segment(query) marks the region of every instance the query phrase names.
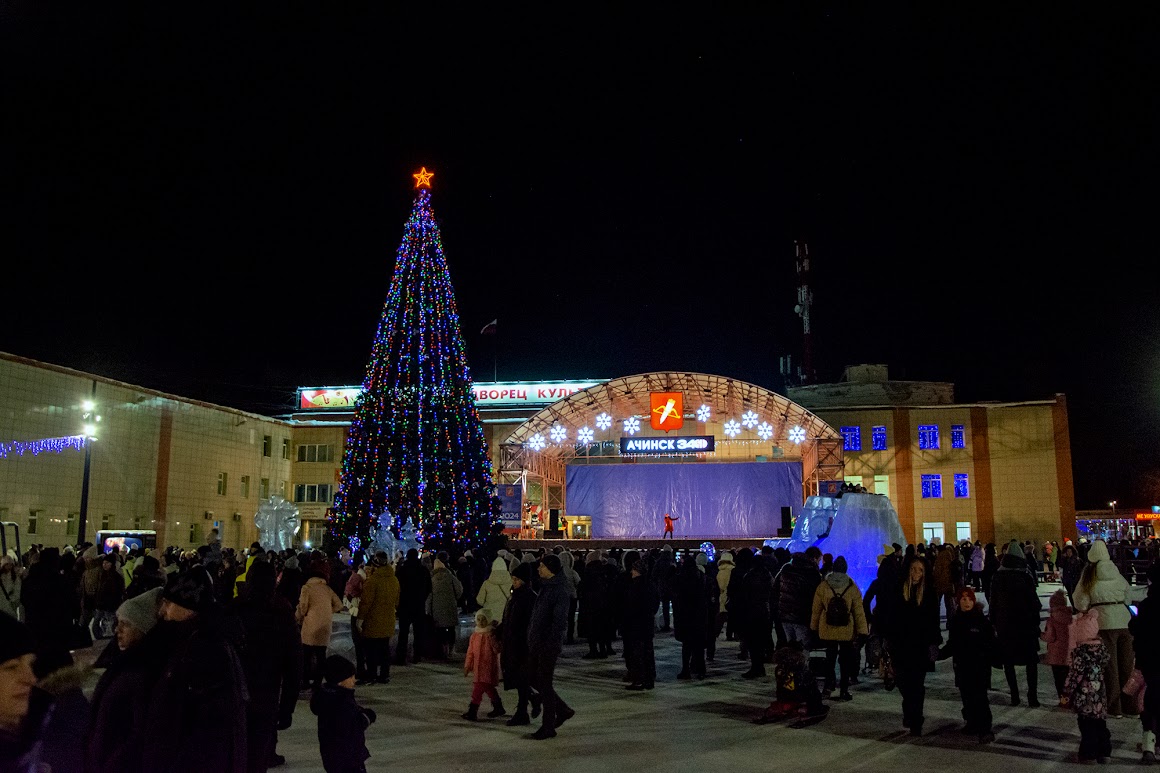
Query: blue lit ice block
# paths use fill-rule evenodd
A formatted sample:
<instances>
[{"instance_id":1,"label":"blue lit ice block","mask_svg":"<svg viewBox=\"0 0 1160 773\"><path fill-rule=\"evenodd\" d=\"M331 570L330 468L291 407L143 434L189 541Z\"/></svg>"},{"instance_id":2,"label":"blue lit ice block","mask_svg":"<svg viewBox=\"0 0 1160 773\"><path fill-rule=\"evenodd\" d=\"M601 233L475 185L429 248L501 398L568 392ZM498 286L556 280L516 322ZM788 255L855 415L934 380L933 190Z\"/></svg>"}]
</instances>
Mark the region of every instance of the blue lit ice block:
<instances>
[{"instance_id":1,"label":"blue lit ice block","mask_svg":"<svg viewBox=\"0 0 1160 773\"><path fill-rule=\"evenodd\" d=\"M863 593L877 574L877 556L883 552L883 546L893 543L906 544L896 510L887 496L874 494L844 493L841 497L809 496L797 519L790 538L764 540L766 544L776 547L786 547L791 553L804 551L808 546L815 545L824 553L846 557L848 572Z\"/></svg>"}]
</instances>

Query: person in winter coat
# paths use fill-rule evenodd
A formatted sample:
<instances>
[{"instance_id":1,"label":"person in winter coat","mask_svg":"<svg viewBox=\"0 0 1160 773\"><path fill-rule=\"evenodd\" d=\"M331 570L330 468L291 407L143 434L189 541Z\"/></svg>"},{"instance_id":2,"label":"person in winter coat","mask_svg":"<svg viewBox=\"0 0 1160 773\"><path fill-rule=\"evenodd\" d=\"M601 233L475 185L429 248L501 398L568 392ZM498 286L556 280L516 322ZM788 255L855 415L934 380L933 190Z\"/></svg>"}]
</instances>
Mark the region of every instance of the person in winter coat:
<instances>
[{"instance_id":1,"label":"person in winter coat","mask_svg":"<svg viewBox=\"0 0 1160 773\"><path fill-rule=\"evenodd\" d=\"M301 641L293 607L282 597L276 594L276 570L270 562L260 561L252 564L239 597L233 605L233 611L244 633L245 646L239 654L249 694L246 710L248 773L260 772L277 763L277 732L290 727L298 695L302 658Z\"/></svg>"},{"instance_id":2,"label":"person in winter coat","mask_svg":"<svg viewBox=\"0 0 1160 773\"><path fill-rule=\"evenodd\" d=\"M301 626L301 637L304 660L304 680L309 681L314 689L320 688L322 681L322 667L331 638L332 630L332 615L342 609L342 602L330 587L321 562L316 561L311 567L310 576L302 588L296 610L296 620Z\"/></svg>"},{"instance_id":3,"label":"person in winter coat","mask_svg":"<svg viewBox=\"0 0 1160 773\"><path fill-rule=\"evenodd\" d=\"M680 673L676 677L681 680L706 676L705 643L708 633L708 611L709 595L706 576L693 555L685 555L673 581L673 620L675 638L682 644Z\"/></svg>"},{"instance_id":4,"label":"person in winter coat","mask_svg":"<svg viewBox=\"0 0 1160 773\"><path fill-rule=\"evenodd\" d=\"M557 728L574 716L575 712L556 691L553 683L556 664L563 647L563 642L566 634L569 597L566 584L560 573L562 567L558 556L548 554L539 563L540 590L533 607L528 627L528 665L531 683L542 699L542 726L531 736L538 741L555 737Z\"/></svg>"},{"instance_id":5,"label":"person in winter coat","mask_svg":"<svg viewBox=\"0 0 1160 773\"><path fill-rule=\"evenodd\" d=\"M1002 560L1000 568L991 580L991 590L987 597L990 602L990 618L997 634L997 654L1003 665L1010 692L1010 704L1015 707L1021 703L1015 667L1020 664L1026 667L1027 683L1027 705L1032 708L1039 707L1037 691L1040 634L1039 619L1042 604L1036 591L1035 583L1028 570L1025 557L1018 543L1013 540Z\"/></svg>"},{"instance_id":6,"label":"person in winter coat","mask_svg":"<svg viewBox=\"0 0 1160 773\"><path fill-rule=\"evenodd\" d=\"M1099 618L1099 635L1107 650L1109 662L1107 668L1107 713L1118 718L1124 714L1137 714L1133 699L1123 700L1122 690L1134 668L1134 658L1131 635L1128 630L1131 614L1126 605L1136 603L1138 596L1146 592L1146 587L1140 586L1134 591L1111 559L1105 540L1096 539L1088 552L1088 563L1073 594L1074 607L1079 611L1097 610Z\"/></svg>"},{"instance_id":7,"label":"person in winter coat","mask_svg":"<svg viewBox=\"0 0 1160 773\"><path fill-rule=\"evenodd\" d=\"M742 633L743 639L748 648L751 666L749 670L742 674L743 678L755 678L765 676L764 664L767 654L771 654L772 646L771 590L773 579L764 561L754 558L749 563L749 567L742 577L742 581L744 588L743 597L746 608L744 615L745 625Z\"/></svg>"},{"instance_id":8,"label":"person in winter coat","mask_svg":"<svg viewBox=\"0 0 1160 773\"><path fill-rule=\"evenodd\" d=\"M363 641L367 656L367 670L363 683L387 684L390 680L390 639L395 633L397 609L400 601L400 585L395 575L395 571L386 552L378 550L373 559L363 586L357 615L352 622Z\"/></svg>"},{"instance_id":9,"label":"person in winter coat","mask_svg":"<svg viewBox=\"0 0 1160 773\"><path fill-rule=\"evenodd\" d=\"M503 558L497 557L492 563L490 573L481 585L475 599L480 611L486 612L489 620L498 621L502 619L504 609L511 595L512 578L507 568L507 564Z\"/></svg>"},{"instance_id":10,"label":"person in winter coat","mask_svg":"<svg viewBox=\"0 0 1160 773\"><path fill-rule=\"evenodd\" d=\"M955 676L955 683L959 690L962 704L962 716L965 721L964 732L977 735L980 743L989 743L995 739L992 730L992 716L987 695L990 685L991 657L996 642L993 627L971 588L963 587L957 593L959 610L948 622L948 642L939 652L939 659L952 658Z\"/></svg>"},{"instance_id":11,"label":"person in winter coat","mask_svg":"<svg viewBox=\"0 0 1160 773\"><path fill-rule=\"evenodd\" d=\"M827 696L835 687L835 662L840 663L839 700L846 701L853 700L849 690L850 679L856 676L858 650L855 641L869 633L861 592L847 573L848 565L843 555L834 559L833 570L816 588L812 601L810 626L825 647L827 656L827 670L825 675L824 692Z\"/></svg>"},{"instance_id":12,"label":"person in winter coat","mask_svg":"<svg viewBox=\"0 0 1160 773\"><path fill-rule=\"evenodd\" d=\"M366 773L365 762L371 756L366 746L365 730L378 719L374 710L358 704L355 699L355 665L341 655L330 655L324 663L325 685L313 693L310 703L311 710L317 717L317 734L325 773Z\"/></svg>"},{"instance_id":13,"label":"person in winter coat","mask_svg":"<svg viewBox=\"0 0 1160 773\"><path fill-rule=\"evenodd\" d=\"M154 589L122 603L116 613L116 641L117 653L99 678L90 701L91 720L85 743L85 770L94 773L137 773L145 769L141 753L148 693L165 655L149 635L157 623L162 589Z\"/></svg>"},{"instance_id":14,"label":"person in winter coat","mask_svg":"<svg viewBox=\"0 0 1160 773\"><path fill-rule=\"evenodd\" d=\"M461 717L469 721L477 721L479 708L484 694L488 695L493 709L486 715L490 718L505 716L506 712L497 688L500 680L500 644L495 632L497 621L493 621L484 610L480 609L475 615L475 628L469 639L464 665L464 676L474 675L473 685L468 711Z\"/></svg>"},{"instance_id":15,"label":"person in winter coat","mask_svg":"<svg viewBox=\"0 0 1160 773\"><path fill-rule=\"evenodd\" d=\"M355 656L356 672L356 683L367 683L367 653L364 639L355 622L357 616L363 588L367 577L367 571L362 552L353 556L351 570L344 586L341 597L345 607L350 611L351 617L350 633Z\"/></svg>"},{"instance_id":16,"label":"person in winter coat","mask_svg":"<svg viewBox=\"0 0 1160 773\"><path fill-rule=\"evenodd\" d=\"M1054 592L1049 601L1049 615L1040 638L1046 643L1045 663L1051 667L1060 707L1067 707L1067 700L1064 687L1071 660L1071 651L1075 645L1074 636L1074 616L1069 604L1067 594L1063 588Z\"/></svg>"},{"instance_id":17,"label":"person in winter coat","mask_svg":"<svg viewBox=\"0 0 1160 773\"><path fill-rule=\"evenodd\" d=\"M1150 765L1155 764L1157 735L1160 721L1160 593L1156 589L1160 582L1160 564L1153 562L1147 570L1148 586L1147 597L1138 604L1138 614L1129 622L1129 630L1133 638L1136 668L1140 671L1145 684L1143 705L1140 710L1143 731L1141 764Z\"/></svg>"},{"instance_id":18,"label":"person in winter coat","mask_svg":"<svg viewBox=\"0 0 1160 773\"><path fill-rule=\"evenodd\" d=\"M727 607L729 598L727 593L735 566L732 553L727 551L721 553L717 563L718 570L716 580L719 593L719 607L717 613L717 625L715 630L718 636L724 626L727 642L734 639L734 628L732 623L728 618Z\"/></svg>"},{"instance_id":19,"label":"person in winter coat","mask_svg":"<svg viewBox=\"0 0 1160 773\"><path fill-rule=\"evenodd\" d=\"M467 555L461 555L456 562L455 574L463 589L463 593L460 602L463 614L473 614L477 606L474 595L475 581L474 568Z\"/></svg>"},{"instance_id":20,"label":"person in winter coat","mask_svg":"<svg viewBox=\"0 0 1160 773\"><path fill-rule=\"evenodd\" d=\"M568 618L568 628L565 643L569 645L574 644L578 608L579 588L581 581L581 576L574 567L575 557L569 550L557 548L557 555L561 558L562 571L568 584L571 599ZM614 576L611 572L606 574Z\"/></svg>"},{"instance_id":21,"label":"person in winter coat","mask_svg":"<svg viewBox=\"0 0 1160 773\"><path fill-rule=\"evenodd\" d=\"M164 640L158 644L166 655L146 702L142 754L144 760L165 760L166 773L199 773L209 770L238 773L246 770L247 756L246 676L213 593L212 581L204 569L192 568L179 575L163 590L160 617L154 632Z\"/></svg>"},{"instance_id":22,"label":"person in winter coat","mask_svg":"<svg viewBox=\"0 0 1160 773\"><path fill-rule=\"evenodd\" d=\"M94 616L93 620L94 638L112 638L116 612L124 597L125 584L117 566L117 558L112 554L105 554L102 558L97 583L97 589L94 599Z\"/></svg>"},{"instance_id":23,"label":"person in winter coat","mask_svg":"<svg viewBox=\"0 0 1160 773\"><path fill-rule=\"evenodd\" d=\"M815 594L822 582L823 577L818 568L817 562L803 552L794 553L789 563L782 567L773 581L772 590L772 604L775 616L784 632L787 641L800 641L808 652L811 646L810 630Z\"/></svg>"},{"instance_id":24,"label":"person in winter coat","mask_svg":"<svg viewBox=\"0 0 1160 773\"><path fill-rule=\"evenodd\" d=\"M921 558L913 557L904 566L904 574L900 587L882 590L880 598L889 602L879 604L882 620L883 634L890 649L890 656L895 670L896 682L902 697L903 722L913 736L921 736L924 720L925 682L926 674L931 670L942 640L939 623L938 600L929 583L925 563Z\"/></svg>"},{"instance_id":25,"label":"person in winter coat","mask_svg":"<svg viewBox=\"0 0 1160 773\"><path fill-rule=\"evenodd\" d=\"M30 566L21 591L21 604L24 608L26 622L36 640L38 653L52 652L54 659L62 660L74 646L72 639L73 620L81 615L77 598L68 580L61 572L61 556L58 548L46 548L41 551L39 560Z\"/></svg>"},{"instance_id":26,"label":"person in winter coat","mask_svg":"<svg viewBox=\"0 0 1160 773\"><path fill-rule=\"evenodd\" d=\"M1074 592L1080 578L1085 562L1080 556L1074 545L1068 542L1063 547L1057 560L1057 566L1061 576L1061 581L1068 595L1069 603L1074 604Z\"/></svg>"},{"instance_id":27,"label":"person in winter coat","mask_svg":"<svg viewBox=\"0 0 1160 773\"><path fill-rule=\"evenodd\" d=\"M1094 760L1105 763L1111 754L1111 740L1106 721L1108 714L1107 705L1110 691L1115 688L1108 676L1109 653L1100 636L1098 613L1090 609L1077 615L1074 625L1076 644L1072 652L1072 661L1065 684L1069 704L1076 714L1080 738L1078 761L1082 763Z\"/></svg>"},{"instance_id":28,"label":"person in winter coat","mask_svg":"<svg viewBox=\"0 0 1160 773\"><path fill-rule=\"evenodd\" d=\"M505 691L515 689L517 693L517 709L507 723L510 727L531 724L528 712L529 701L533 704L533 714L538 715L538 696L533 696L529 680L528 659L528 627L536 597L531 585L532 569L531 564L520 564L512 576L511 598L506 606L498 632L501 643L501 669Z\"/></svg>"},{"instance_id":29,"label":"person in winter coat","mask_svg":"<svg viewBox=\"0 0 1160 773\"><path fill-rule=\"evenodd\" d=\"M406 661L409 634L413 631L414 639L412 663L421 663L423 647L426 646L424 624L426 613L426 604L432 590L432 580L430 572L424 567L419 558L417 549L411 548L407 552L403 562L396 573L400 588L400 596L398 610L398 640L396 646L395 661L396 665L404 665Z\"/></svg>"},{"instance_id":30,"label":"person in winter coat","mask_svg":"<svg viewBox=\"0 0 1160 773\"><path fill-rule=\"evenodd\" d=\"M431 577L431 612L440 648L440 659L444 661L449 660L455 646L458 621L458 601L463 593L463 586L457 576L447 568L448 555L446 551L440 551L434 561Z\"/></svg>"},{"instance_id":31,"label":"person in winter coat","mask_svg":"<svg viewBox=\"0 0 1160 773\"><path fill-rule=\"evenodd\" d=\"M12 555L0 555L0 613L7 614L18 620L24 619L21 597L24 570Z\"/></svg>"},{"instance_id":32,"label":"person in winter coat","mask_svg":"<svg viewBox=\"0 0 1160 773\"><path fill-rule=\"evenodd\" d=\"M993 543L987 543L984 549L984 565L982 573L982 584L984 595L989 599L991 590L990 585L993 577L1000 567L1000 560L997 553L997 546Z\"/></svg>"},{"instance_id":33,"label":"person in winter coat","mask_svg":"<svg viewBox=\"0 0 1160 773\"><path fill-rule=\"evenodd\" d=\"M654 689L656 673L653 640L656 628L655 617L661 603L658 590L647 574L647 568L642 559L636 559L630 569L630 580L624 604L624 616L622 628L628 660L629 682L625 689L636 691Z\"/></svg>"},{"instance_id":34,"label":"person in winter coat","mask_svg":"<svg viewBox=\"0 0 1160 773\"><path fill-rule=\"evenodd\" d=\"M945 607L947 621L955 614L958 604L956 600L961 568L958 559L958 552L954 545L943 545L938 551L933 563L932 570L933 587Z\"/></svg>"},{"instance_id":35,"label":"person in winter coat","mask_svg":"<svg viewBox=\"0 0 1160 773\"><path fill-rule=\"evenodd\" d=\"M610 653L614 622L612 596L614 592L611 583L614 574L607 570L599 550L591 550L585 560L585 570L578 590L579 627L588 643L589 651L582 656L585 659L607 658Z\"/></svg>"},{"instance_id":36,"label":"person in winter coat","mask_svg":"<svg viewBox=\"0 0 1160 773\"><path fill-rule=\"evenodd\" d=\"M984 567L985 557L985 553L984 549L980 543L976 542L971 551L969 565L969 580L972 587L976 590L982 590L982 575Z\"/></svg>"}]
</instances>

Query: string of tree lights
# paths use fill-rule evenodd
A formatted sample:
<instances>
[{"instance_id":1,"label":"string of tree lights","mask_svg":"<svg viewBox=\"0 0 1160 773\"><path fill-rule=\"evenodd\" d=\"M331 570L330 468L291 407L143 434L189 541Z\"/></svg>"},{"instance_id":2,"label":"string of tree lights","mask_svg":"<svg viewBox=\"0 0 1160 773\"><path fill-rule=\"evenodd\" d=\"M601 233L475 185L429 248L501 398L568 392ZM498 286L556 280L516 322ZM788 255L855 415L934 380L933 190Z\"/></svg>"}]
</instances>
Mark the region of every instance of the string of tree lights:
<instances>
[{"instance_id":1,"label":"string of tree lights","mask_svg":"<svg viewBox=\"0 0 1160 773\"><path fill-rule=\"evenodd\" d=\"M424 168L414 176L418 190L396 259L393 276L375 337L361 393L356 402L328 535L336 547L350 546L354 550L371 545L379 528L389 528L396 538L409 521L425 550L482 548L499 524L500 502L495 495L491 465L473 394L455 296L431 202L430 182L433 174Z\"/></svg>"}]
</instances>

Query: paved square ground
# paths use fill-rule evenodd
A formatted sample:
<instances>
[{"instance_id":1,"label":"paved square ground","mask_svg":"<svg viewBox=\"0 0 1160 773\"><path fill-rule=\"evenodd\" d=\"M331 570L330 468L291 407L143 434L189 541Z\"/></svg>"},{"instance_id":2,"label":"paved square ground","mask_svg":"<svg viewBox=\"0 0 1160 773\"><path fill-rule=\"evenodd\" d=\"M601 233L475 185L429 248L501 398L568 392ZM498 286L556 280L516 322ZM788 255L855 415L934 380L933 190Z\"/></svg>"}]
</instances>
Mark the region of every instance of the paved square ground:
<instances>
[{"instance_id":1,"label":"paved square ground","mask_svg":"<svg viewBox=\"0 0 1160 773\"><path fill-rule=\"evenodd\" d=\"M510 729L503 718L472 723L459 719L469 703L471 680L462 674L462 651L457 663L392 666L390 685L357 687L357 699L376 710L379 720L367 732L370 771L494 771L508 773L519 770L596 772L701 771L717 773L798 769L824 772L934 770L1007 773L1079 768L1070 762L1079 742L1074 714L1059 708L1049 667L1040 666L1039 696L1044 708L1010 707L1003 672L993 671L991 700L996 741L986 746L959 732L962 722L950 661L943 661L927 680L925 736L913 739L901 725L901 700L897 690L886 692L875 677L866 675L852 688L853 702L835 703L825 721L806 729L752 723L772 698L772 675L751 681L741 678L749 663L738 659L738 643L721 640L706 680L678 682L680 647L669 632L656 634L658 681L654 691L626 692L620 655L604 660L583 660L586 643L567 646L557 671L557 688L577 712L553 740L535 741L527 737L538 725ZM299 701L292 728L280 734L278 750L288 758L282 772L321 771L314 718L305 699ZM1108 719L1114 746L1113 766L1136 765L1141 734L1138 719ZM337 614L333 652L351 655L346 618ZM1045 617L1048 597L1059 585L1041 584ZM515 691L501 693L510 712L515 704ZM472 628L465 617L461 624L461 644Z\"/></svg>"}]
</instances>

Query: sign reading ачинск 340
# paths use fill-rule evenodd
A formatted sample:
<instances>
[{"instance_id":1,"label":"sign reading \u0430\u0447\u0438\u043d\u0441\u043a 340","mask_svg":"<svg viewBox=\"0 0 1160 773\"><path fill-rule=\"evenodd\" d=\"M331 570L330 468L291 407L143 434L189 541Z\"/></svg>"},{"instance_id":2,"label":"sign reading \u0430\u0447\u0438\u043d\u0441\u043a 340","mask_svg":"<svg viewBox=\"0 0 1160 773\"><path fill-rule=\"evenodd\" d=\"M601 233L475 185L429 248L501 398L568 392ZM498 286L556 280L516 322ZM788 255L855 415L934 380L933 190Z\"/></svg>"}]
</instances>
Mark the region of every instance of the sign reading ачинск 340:
<instances>
[{"instance_id":1,"label":"sign reading \u0430\u0447\u0438\u043d\u0441\u043a 340","mask_svg":"<svg viewBox=\"0 0 1160 773\"><path fill-rule=\"evenodd\" d=\"M715 436L682 436L680 437L662 437L620 438L620 454L625 455L634 454L641 455L690 454L707 453L715 451Z\"/></svg>"}]
</instances>

